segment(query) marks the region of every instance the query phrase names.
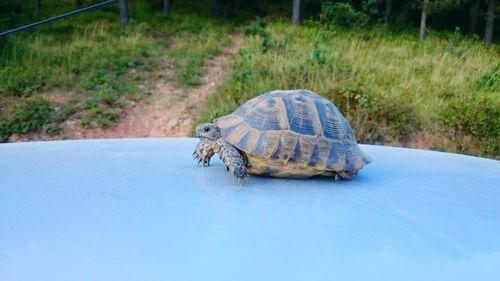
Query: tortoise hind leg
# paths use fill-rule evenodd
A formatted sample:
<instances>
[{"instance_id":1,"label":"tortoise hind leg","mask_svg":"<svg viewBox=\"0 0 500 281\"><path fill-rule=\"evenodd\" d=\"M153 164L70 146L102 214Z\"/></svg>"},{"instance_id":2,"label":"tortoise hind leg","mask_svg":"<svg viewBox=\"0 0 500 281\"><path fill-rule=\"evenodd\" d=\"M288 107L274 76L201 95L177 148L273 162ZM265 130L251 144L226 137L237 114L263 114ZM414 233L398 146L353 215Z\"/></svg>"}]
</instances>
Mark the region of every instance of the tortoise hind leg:
<instances>
[{"instance_id":1,"label":"tortoise hind leg","mask_svg":"<svg viewBox=\"0 0 500 281\"><path fill-rule=\"evenodd\" d=\"M338 171L340 172L335 172L334 176L335 180L340 180L338 179L345 180L349 180L356 176L359 173L356 171Z\"/></svg>"}]
</instances>

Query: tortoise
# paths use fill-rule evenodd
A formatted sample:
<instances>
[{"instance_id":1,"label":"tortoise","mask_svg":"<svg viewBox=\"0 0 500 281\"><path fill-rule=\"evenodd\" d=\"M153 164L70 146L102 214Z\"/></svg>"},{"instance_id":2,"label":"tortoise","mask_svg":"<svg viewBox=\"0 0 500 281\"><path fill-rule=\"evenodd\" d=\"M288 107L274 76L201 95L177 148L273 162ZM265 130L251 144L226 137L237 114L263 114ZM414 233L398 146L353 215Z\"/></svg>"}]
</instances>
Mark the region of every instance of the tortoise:
<instances>
[{"instance_id":1,"label":"tortoise","mask_svg":"<svg viewBox=\"0 0 500 281\"><path fill-rule=\"evenodd\" d=\"M193 155L196 160L204 166L208 166L213 155L217 152L235 180L241 183L248 174L265 175L277 177L298 178L306 178L318 175L325 176L330 176L336 179L349 179L357 175L359 170L372 161L371 157L363 152L359 147L356 141L355 136L348 122L333 103L311 91L300 89L296 90L277 90L265 93L248 101L231 114L218 118L212 123L203 124L196 127L195 134L200 140Z\"/></svg>"}]
</instances>

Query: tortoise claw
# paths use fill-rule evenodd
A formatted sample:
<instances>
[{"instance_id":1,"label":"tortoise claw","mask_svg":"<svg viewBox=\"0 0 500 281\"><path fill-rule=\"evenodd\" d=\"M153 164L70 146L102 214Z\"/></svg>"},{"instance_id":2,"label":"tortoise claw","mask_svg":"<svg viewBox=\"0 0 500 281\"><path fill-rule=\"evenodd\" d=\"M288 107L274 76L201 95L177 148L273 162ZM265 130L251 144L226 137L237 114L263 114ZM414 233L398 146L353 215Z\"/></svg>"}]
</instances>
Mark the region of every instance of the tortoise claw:
<instances>
[{"instance_id":1,"label":"tortoise claw","mask_svg":"<svg viewBox=\"0 0 500 281\"><path fill-rule=\"evenodd\" d=\"M244 182L244 178L233 177L233 183L238 183L236 184L242 185Z\"/></svg>"},{"instance_id":2,"label":"tortoise claw","mask_svg":"<svg viewBox=\"0 0 500 281\"><path fill-rule=\"evenodd\" d=\"M207 159L196 153L196 150L194 154L193 160L198 160L197 166L198 165L199 167L201 163L203 167L205 167L209 166L210 162L210 158Z\"/></svg>"},{"instance_id":3,"label":"tortoise claw","mask_svg":"<svg viewBox=\"0 0 500 281\"><path fill-rule=\"evenodd\" d=\"M207 144L202 141L198 145L196 149L193 153L193 160L197 160L198 162L198 166L200 166L200 164L204 167L206 167L210 165L210 161L211 157L215 154L215 152L209 148L208 149L204 146Z\"/></svg>"}]
</instances>

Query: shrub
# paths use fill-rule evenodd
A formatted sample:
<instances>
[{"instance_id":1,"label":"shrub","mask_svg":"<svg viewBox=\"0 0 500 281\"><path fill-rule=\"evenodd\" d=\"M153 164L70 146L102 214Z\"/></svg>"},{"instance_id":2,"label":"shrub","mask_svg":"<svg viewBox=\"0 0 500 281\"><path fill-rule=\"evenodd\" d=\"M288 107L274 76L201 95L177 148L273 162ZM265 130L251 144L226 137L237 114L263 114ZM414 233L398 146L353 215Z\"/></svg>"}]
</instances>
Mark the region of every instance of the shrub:
<instances>
[{"instance_id":1,"label":"shrub","mask_svg":"<svg viewBox=\"0 0 500 281\"><path fill-rule=\"evenodd\" d=\"M44 83L40 73L35 69L31 69L27 71L21 67L15 66L10 67L6 67L0 70L0 95L13 96L28 96L38 92L38 90L42 87Z\"/></svg>"},{"instance_id":2,"label":"shrub","mask_svg":"<svg viewBox=\"0 0 500 281\"><path fill-rule=\"evenodd\" d=\"M420 122L414 108L409 100L397 97L387 97L372 93L367 87L359 83L355 84L347 82L347 83L334 90L333 94L329 94L329 99L333 101L349 121L356 134L358 141L365 143L374 143L378 144L399 142L400 143L406 143L412 134L420 129Z\"/></svg>"},{"instance_id":3,"label":"shrub","mask_svg":"<svg viewBox=\"0 0 500 281\"><path fill-rule=\"evenodd\" d=\"M471 144L478 144L480 155L491 156L498 158L500 155L500 101L499 97L491 96L480 92L473 95L461 98L456 98L449 103L442 111L439 116L443 124L449 131L453 143L458 151L465 152L469 150Z\"/></svg>"},{"instance_id":4,"label":"shrub","mask_svg":"<svg viewBox=\"0 0 500 281\"><path fill-rule=\"evenodd\" d=\"M265 29L267 25L261 18L257 17L255 22L251 24L244 26L241 27L241 29L245 35L250 36L258 36L261 40L261 45L263 52L267 52L267 50L271 47L272 43L271 37L270 33Z\"/></svg>"},{"instance_id":5,"label":"shrub","mask_svg":"<svg viewBox=\"0 0 500 281\"><path fill-rule=\"evenodd\" d=\"M29 132L45 128L48 133L57 131L56 124L60 119L59 115L49 103L40 97L33 97L22 101L19 105L15 106L7 119L0 120L0 142L4 142L7 141L8 137L13 134L25 134Z\"/></svg>"},{"instance_id":6,"label":"shrub","mask_svg":"<svg viewBox=\"0 0 500 281\"><path fill-rule=\"evenodd\" d=\"M353 27L362 25L367 22L368 18L364 13L357 11L348 3L343 3L339 2L335 3L328 1L322 4L320 16L320 21L326 25L332 24L343 27Z\"/></svg>"},{"instance_id":7,"label":"shrub","mask_svg":"<svg viewBox=\"0 0 500 281\"><path fill-rule=\"evenodd\" d=\"M2 11L2 15L0 18L0 30L4 30L8 28L12 28L24 21L24 19L30 15L29 9L29 5L25 1L7 0L2 0L0 3L0 10Z\"/></svg>"},{"instance_id":8,"label":"shrub","mask_svg":"<svg viewBox=\"0 0 500 281\"><path fill-rule=\"evenodd\" d=\"M379 4L379 0L363 0L362 3L362 10L365 15L366 15L367 19L375 19L379 17L380 15L379 9L378 8Z\"/></svg>"}]
</instances>

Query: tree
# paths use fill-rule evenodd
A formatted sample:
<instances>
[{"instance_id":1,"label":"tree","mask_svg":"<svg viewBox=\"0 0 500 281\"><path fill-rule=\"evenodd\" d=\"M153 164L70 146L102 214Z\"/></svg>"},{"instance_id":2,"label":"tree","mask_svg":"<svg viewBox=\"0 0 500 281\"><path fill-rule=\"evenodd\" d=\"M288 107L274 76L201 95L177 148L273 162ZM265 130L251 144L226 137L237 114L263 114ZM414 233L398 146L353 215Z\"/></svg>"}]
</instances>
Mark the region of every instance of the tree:
<instances>
[{"instance_id":1,"label":"tree","mask_svg":"<svg viewBox=\"0 0 500 281\"><path fill-rule=\"evenodd\" d=\"M421 6L421 18L419 38L421 42L425 39L425 33L427 21L427 16L432 13L437 11L442 10L460 5L465 0L420 0Z\"/></svg>"},{"instance_id":2,"label":"tree","mask_svg":"<svg viewBox=\"0 0 500 281\"><path fill-rule=\"evenodd\" d=\"M300 0L294 0L293 3L293 9L292 22L294 26L298 26L300 23Z\"/></svg>"},{"instance_id":3,"label":"tree","mask_svg":"<svg viewBox=\"0 0 500 281\"><path fill-rule=\"evenodd\" d=\"M485 31L484 40L486 44L491 44L493 37L494 20L495 14L496 4L496 0L487 0L488 6L486 17Z\"/></svg>"},{"instance_id":4,"label":"tree","mask_svg":"<svg viewBox=\"0 0 500 281\"><path fill-rule=\"evenodd\" d=\"M392 6L392 0L385 0L385 14L384 19L385 25L388 25L389 23L389 18L391 14Z\"/></svg>"},{"instance_id":5,"label":"tree","mask_svg":"<svg viewBox=\"0 0 500 281\"><path fill-rule=\"evenodd\" d=\"M170 4L170 0L163 0L163 8L164 14L167 18L170 14L170 8L171 8Z\"/></svg>"},{"instance_id":6,"label":"tree","mask_svg":"<svg viewBox=\"0 0 500 281\"><path fill-rule=\"evenodd\" d=\"M82 2L84 1L80 0L76 0L75 3L75 4L77 7L81 7L83 3Z\"/></svg>"},{"instance_id":7,"label":"tree","mask_svg":"<svg viewBox=\"0 0 500 281\"><path fill-rule=\"evenodd\" d=\"M424 41L425 37L425 33L427 17L429 6L429 0L425 0L422 2L421 15L420 30L419 35L419 39L421 42Z\"/></svg>"},{"instance_id":8,"label":"tree","mask_svg":"<svg viewBox=\"0 0 500 281\"><path fill-rule=\"evenodd\" d=\"M36 0L35 3L35 8L36 12L40 12L41 10L41 0Z\"/></svg>"},{"instance_id":9,"label":"tree","mask_svg":"<svg viewBox=\"0 0 500 281\"><path fill-rule=\"evenodd\" d=\"M479 11L479 7L480 1L478 0L471 0L471 4L470 11L469 16L470 14L469 29L468 31L469 35L473 35L476 31L477 26L477 22Z\"/></svg>"},{"instance_id":10,"label":"tree","mask_svg":"<svg viewBox=\"0 0 500 281\"><path fill-rule=\"evenodd\" d=\"M120 21L123 26L127 26L128 24L129 19L128 16L128 5L127 0L119 0L120 20Z\"/></svg>"}]
</instances>

